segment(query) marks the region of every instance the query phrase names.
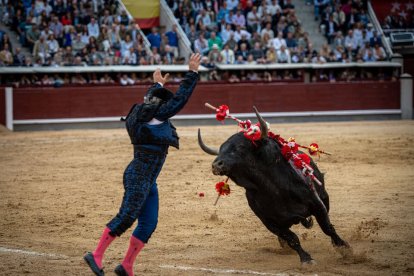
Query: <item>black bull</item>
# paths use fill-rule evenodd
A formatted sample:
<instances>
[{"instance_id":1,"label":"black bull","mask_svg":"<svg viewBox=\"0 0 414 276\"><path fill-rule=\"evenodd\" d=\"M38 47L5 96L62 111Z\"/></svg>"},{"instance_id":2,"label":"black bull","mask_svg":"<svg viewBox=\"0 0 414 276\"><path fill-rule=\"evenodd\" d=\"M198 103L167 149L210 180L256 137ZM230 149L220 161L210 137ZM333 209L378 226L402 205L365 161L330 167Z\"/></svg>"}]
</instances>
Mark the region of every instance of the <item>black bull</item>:
<instances>
[{"instance_id":1,"label":"black bull","mask_svg":"<svg viewBox=\"0 0 414 276\"><path fill-rule=\"evenodd\" d=\"M238 185L245 188L248 204L255 214L269 230L278 236L280 243L285 242L298 253L302 263L315 263L310 255L302 247L296 234L289 229L294 224L302 223L305 227L310 228L312 224L311 216L314 216L324 233L331 237L332 242L335 247L349 248L349 244L339 237L329 219L329 197L325 189L323 175L312 160L311 165L314 170L314 175L322 182L322 186L314 184L318 197L314 194L305 179L298 174L284 158L281 153L281 149L277 142L267 136L268 131L264 120L255 108L256 114L261 126L261 139L254 144L241 133L235 134L222 144L219 150L212 149L204 144L199 129L198 136L199 145L206 153L217 156L212 165L212 170L215 175L226 175Z\"/></svg>"}]
</instances>

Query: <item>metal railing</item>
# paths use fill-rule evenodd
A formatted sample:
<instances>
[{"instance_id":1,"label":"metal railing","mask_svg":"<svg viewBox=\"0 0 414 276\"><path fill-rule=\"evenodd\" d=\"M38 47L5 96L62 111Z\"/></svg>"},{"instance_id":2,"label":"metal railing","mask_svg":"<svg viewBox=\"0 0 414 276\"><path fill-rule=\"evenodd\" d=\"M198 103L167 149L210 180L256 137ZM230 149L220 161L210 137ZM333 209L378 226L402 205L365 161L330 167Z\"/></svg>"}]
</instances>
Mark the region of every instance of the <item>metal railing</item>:
<instances>
[{"instance_id":1,"label":"metal railing","mask_svg":"<svg viewBox=\"0 0 414 276\"><path fill-rule=\"evenodd\" d=\"M186 34L179 23L177 19L174 15L172 11L165 0L160 0L160 23L171 28L172 25L175 24L177 25L177 30L179 37L179 42L180 56L185 58L186 60L187 61L190 54L192 53L191 44Z\"/></svg>"},{"instance_id":2,"label":"metal railing","mask_svg":"<svg viewBox=\"0 0 414 276\"><path fill-rule=\"evenodd\" d=\"M385 34L380 23L379 22L377 18L371 3L371 1L368 1L368 13L369 17L370 17L375 29L377 30L379 35L381 35L382 40L382 44L383 44L385 49L389 55L390 57L394 54L389 39Z\"/></svg>"}]
</instances>

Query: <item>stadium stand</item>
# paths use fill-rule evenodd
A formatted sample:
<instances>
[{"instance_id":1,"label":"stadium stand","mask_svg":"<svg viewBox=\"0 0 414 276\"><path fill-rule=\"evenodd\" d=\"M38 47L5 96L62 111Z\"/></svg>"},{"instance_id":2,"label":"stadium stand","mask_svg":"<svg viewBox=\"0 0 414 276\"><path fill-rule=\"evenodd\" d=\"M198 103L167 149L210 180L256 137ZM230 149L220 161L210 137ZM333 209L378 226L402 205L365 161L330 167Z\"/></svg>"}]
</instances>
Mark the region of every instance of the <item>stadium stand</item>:
<instances>
[{"instance_id":1,"label":"stadium stand","mask_svg":"<svg viewBox=\"0 0 414 276\"><path fill-rule=\"evenodd\" d=\"M195 1L161 0L167 7L161 9L161 26L146 30L146 38L123 5L122 1L108 0L81 1L39 0L19 0L2 4L1 22L18 36L21 47L11 45L8 33L0 33L0 66L20 66L39 69L47 67L58 68L72 66L83 68L102 65L109 66L119 65L132 66L115 72L98 72L94 74L79 68L80 76L72 76L72 72L47 70L31 75L29 71L23 78L1 78L2 84L9 83L16 85L62 85L82 83L111 83L131 85L148 81L147 73L132 68L138 65L178 65L183 63L187 53L183 46L187 40L191 50L204 53L203 64L209 71L201 80L234 82L241 81L346 81L370 79L379 80L395 80L399 73L394 64L386 64L377 70L369 65L364 70L359 64L363 62L386 61L390 59L390 51L382 45L382 33L378 34L367 13L366 1L316 0L312 3L308 1L276 0L248 1L240 0L199 0ZM297 14L297 6L314 4L313 14L319 25L318 31L326 37L326 42L314 43ZM330 63L334 66L315 69L311 66L279 67L283 65L310 64L322 65ZM225 65L243 65L244 70L227 69ZM179 81L182 71L172 76ZM313 47L317 44L322 44L319 49Z\"/></svg>"},{"instance_id":2,"label":"stadium stand","mask_svg":"<svg viewBox=\"0 0 414 276\"><path fill-rule=\"evenodd\" d=\"M254 1L207 1L183 2L175 0L170 0L168 4L183 27L192 43L193 50L209 56L211 45L200 48L200 41L206 44L203 40L209 41L212 33L220 52L223 45L229 44L229 48L235 55L233 63L242 64L247 62L248 56L240 46L245 42L245 48L251 52L257 42L265 56L269 51L272 56L273 48L276 52L275 58L266 59L266 63L309 63L379 61L387 60L388 56L381 43L367 15L367 1L346 1L314 0L315 20L320 20L320 31L327 38L327 43L320 49L314 49L309 35L304 29L296 13L295 6L291 0L281 1L274 0ZM229 60L217 59L217 63L229 63Z\"/></svg>"}]
</instances>

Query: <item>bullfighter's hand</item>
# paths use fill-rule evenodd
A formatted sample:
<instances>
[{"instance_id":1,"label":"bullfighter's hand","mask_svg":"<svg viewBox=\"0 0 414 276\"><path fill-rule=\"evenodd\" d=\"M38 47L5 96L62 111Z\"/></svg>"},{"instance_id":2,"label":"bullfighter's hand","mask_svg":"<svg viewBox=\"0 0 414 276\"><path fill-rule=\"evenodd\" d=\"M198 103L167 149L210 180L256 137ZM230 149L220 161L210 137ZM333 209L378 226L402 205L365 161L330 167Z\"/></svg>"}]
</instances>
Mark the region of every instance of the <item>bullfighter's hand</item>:
<instances>
[{"instance_id":1,"label":"bullfighter's hand","mask_svg":"<svg viewBox=\"0 0 414 276\"><path fill-rule=\"evenodd\" d=\"M191 71L198 72L198 68L200 64L201 60L201 55L198 53L194 54L193 53L190 57L189 64L189 70Z\"/></svg>"},{"instance_id":2,"label":"bullfighter's hand","mask_svg":"<svg viewBox=\"0 0 414 276\"><path fill-rule=\"evenodd\" d=\"M157 82L162 84L163 85L168 81L169 75L167 72L164 76L162 76L161 71L158 67L155 72L153 74L153 80L155 84Z\"/></svg>"}]
</instances>

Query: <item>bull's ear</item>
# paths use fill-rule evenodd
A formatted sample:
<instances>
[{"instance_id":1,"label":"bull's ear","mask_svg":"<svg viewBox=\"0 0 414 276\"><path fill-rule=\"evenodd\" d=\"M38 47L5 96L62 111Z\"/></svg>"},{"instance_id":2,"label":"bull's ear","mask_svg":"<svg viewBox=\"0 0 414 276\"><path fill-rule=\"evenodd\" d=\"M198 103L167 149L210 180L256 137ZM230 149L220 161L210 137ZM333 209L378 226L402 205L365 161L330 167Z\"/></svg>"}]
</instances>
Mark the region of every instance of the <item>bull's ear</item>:
<instances>
[{"instance_id":1,"label":"bull's ear","mask_svg":"<svg viewBox=\"0 0 414 276\"><path fill-rule=\"evenodd\" d=\"M205 145L201 137L201 132L199 128L198 131L198 142L201 149L208 154L217 156L219 153L220 152L216 149L213 149Z\"/></svg>"},{"instance_id":2,"label":"bull's ear","mask_svg":"<svg viewBox=\"0 0 414 276\"><path fill-rule=\"evenodd\" d=\"M253 108L256 114L258 120L260 124L261 135L261 139L267 138L268 136L268 129L266 121L265 121L259 113L256 107L254 105Z\"/></svg>"}]
</instances>

